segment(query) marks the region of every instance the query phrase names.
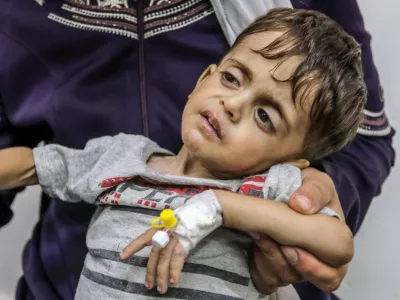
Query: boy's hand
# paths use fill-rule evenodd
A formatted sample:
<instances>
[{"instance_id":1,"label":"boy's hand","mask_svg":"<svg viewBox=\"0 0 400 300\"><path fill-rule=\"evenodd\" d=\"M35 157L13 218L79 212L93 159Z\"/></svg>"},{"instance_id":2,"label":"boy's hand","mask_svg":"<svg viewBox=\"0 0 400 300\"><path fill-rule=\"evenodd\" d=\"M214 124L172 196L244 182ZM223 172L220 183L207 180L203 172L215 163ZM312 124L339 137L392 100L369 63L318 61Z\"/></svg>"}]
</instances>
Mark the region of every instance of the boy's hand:
<instances>
[{"instance_id":1,"label":"boy's hand","mask_svg":"<svg viewBox=\"0 0 400 300\"><path fill-rule=\"evenodd\" d=\"M165 248L160 248L153 246L148 259L145 283L146 288L153 289L156 284L159 293L163 294L167 292L169 284L175 285L179 283L181 273L185 260L188 255L176 238L171 236L169 242ZM127 259L140 250L147 246L152 246L152 238L158 229L151 228L129 244L128 246L124 248L121 254L121 259L123 260Z\"/></svg>"},{"instance_id":2,"label":"boy's hand","mask_svg":"<svg viewBox=\"0 0 400 300\"><path fill-rule=\"evenodd\" d=\"M265 294L270 294L276 291L279 287L306 280L312 283L322 290L327 292L331 292L337 289L347 272L347 264L336 268L329 266L307 251L298 248L282 247L272 239L263 235L259 235L254 244L253 256L251 264L251 273L253 281L258 290ZM301 187L293 194L289 202L289 206L294 210L303 214L315 214L321 209L326 206L337 212L344 221L344 217L333 181L324 173L312 168L302 171L303 183Z\"/></svg>"},{"instance_id":3,"label":"boy's hand","mask_svg":"<svg viewBox=\"0 0 400 300\"><path fill-rule=\"evenodd\" d=\"M222 225L221 207L215 194L212 190L208 190L194 196L182 206L173 211L179 221L175 226L174 236L170 236L167 246L163 249L153 246L148 259L145 286L150 290L157 284L157 290L162 294L166 293L169 284L178 284L180 280L180 276L184 263L189 251L195 247L201 240L212 232L217 228ZM153 227L133 241L121 252L121 259L126 259L145 247L152 245L152 237L158 230Z\"/></svg>"}]
</instances>

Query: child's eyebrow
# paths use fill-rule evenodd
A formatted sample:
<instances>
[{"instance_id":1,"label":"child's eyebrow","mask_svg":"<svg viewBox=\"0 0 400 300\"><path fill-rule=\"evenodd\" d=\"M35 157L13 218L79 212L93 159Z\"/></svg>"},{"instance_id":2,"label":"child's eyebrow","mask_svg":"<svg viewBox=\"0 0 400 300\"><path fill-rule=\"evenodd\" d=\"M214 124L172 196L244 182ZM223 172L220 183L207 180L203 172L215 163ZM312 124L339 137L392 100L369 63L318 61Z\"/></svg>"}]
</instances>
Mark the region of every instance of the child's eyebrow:
<instances>
[{"instance_id":1,"label":"child's eyebrow","mask_svg":"<svg viewBox=\"0 0 400 300\"><path fill-rule=\"evenodd\" d=\"M231 58L229 58L228 61L229 61L235 65L238 68L242 71L249 80L250 82L253 78L253 73L251 69L248 66L241 62L235 59Z\"/></svg>"},{"instance_id":2,"label":"child's eyebrow","mask_svg":"<svg viewBox=\"0 0 400 300\"><path fill-rule=\"evenodd\" d=\"M280 117L284 122L288 131L291 131L292 127L288 117L287 111L280 101L278 101L268 93L264 93L259 102L260 103L264 105L268 105L274 109L275 110L276 110ZM229 58L227 61L235 65L235 67L239 68L249 80L250 82L253 78L253 73L251 69L244 63L233 58ZM271 77L274 79L272 75Z\"/></svg>"}]
</instances>

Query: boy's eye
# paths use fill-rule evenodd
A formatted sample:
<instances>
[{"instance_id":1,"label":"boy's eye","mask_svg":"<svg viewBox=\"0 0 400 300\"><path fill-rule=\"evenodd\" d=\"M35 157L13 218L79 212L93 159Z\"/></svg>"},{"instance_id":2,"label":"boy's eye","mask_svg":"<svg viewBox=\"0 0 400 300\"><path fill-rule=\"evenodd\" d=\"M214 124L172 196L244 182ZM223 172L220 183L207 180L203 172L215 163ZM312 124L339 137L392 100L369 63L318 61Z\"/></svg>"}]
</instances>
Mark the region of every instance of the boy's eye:
<instances>
[{"instance_id":1,"label":"boy's eye","mask_svg":"<svg viewBox=\"0 0 400 300\"><path fill-rule=\"evenodd\" d=\"M264 109L258 108L256 112L257 118L262 124L263 127L267 130L273 132L275 132L275 129L271 120L268 114Z\"/></svg>"},{"instance_id":2,"label":"boy's eye","mask_svg":"<svg viewBox=\"0 0 400 300\"><path fill-rule=\"evenodd\" d=\"M239 88L240 87L240 83L231 73L227 72L223 72L222 74L223 80Z\"/></svg>"}]
</instances>

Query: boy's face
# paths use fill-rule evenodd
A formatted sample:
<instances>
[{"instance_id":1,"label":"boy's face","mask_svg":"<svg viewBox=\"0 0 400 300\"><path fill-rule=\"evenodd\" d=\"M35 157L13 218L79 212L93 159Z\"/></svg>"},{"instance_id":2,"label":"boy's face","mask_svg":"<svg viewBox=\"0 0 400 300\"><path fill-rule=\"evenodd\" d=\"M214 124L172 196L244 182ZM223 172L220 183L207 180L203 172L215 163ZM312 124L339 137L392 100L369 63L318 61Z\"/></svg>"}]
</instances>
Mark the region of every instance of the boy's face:
<instances>
[{"instance_id":1,"label":"boy's face","mask_svg":"<svg viewBox=\"0 0 400 300\"><path fill-rule=\"evenodd\" d=\"M283 162L294 158L298 158L304 148L306 135L310 127L309 115L312 101L307 100L302 106L294 102L292 95L292 84L288 82L280 82L275 79L283 80L290 77L299 63L299 58L294 57L287 60L275 70L277 61L268 60L250 49L262 49L282 34L282 32L263 32L248 36L225 57L219 66L210 66L203 74L189 98L183 113L182 122L182 138L186 148L214 175L226 177L235 177L264 171L274 164Z\"/></svg>"}]
</instances>

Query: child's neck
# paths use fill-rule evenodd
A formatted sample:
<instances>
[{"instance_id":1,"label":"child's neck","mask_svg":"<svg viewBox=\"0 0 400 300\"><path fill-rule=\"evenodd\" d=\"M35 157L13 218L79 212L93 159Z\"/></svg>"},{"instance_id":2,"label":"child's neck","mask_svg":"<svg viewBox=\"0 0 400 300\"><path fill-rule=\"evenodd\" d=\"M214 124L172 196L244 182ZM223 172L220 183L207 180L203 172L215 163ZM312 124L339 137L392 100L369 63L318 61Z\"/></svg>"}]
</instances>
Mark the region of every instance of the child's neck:
<instances>
[{"instance_id":1,"label":"child's neck","mask_svg":"<svg viewBox=\"0 0 400 300\"><path fill-rule=\"evenodd\" d=\"M209 178L216 179L208 169L201 165L200 161L184 146L183 146L177 156L165 156L155 155L151 156L147 163L150 168L156 171L164 173L178 176L182 176L202 178Z\"/></svg>"}]
</instances>

